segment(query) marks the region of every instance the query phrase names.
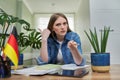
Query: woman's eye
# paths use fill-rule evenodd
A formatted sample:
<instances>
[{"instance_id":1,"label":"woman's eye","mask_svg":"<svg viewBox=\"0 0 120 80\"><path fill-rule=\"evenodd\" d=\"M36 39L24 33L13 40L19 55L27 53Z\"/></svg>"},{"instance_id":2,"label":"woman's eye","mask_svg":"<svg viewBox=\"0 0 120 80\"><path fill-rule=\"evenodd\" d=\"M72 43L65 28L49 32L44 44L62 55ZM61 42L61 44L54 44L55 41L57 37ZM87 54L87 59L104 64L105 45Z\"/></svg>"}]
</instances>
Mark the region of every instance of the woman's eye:
<instances>
[{"instance_id":1,"label":"woman's eye","mask_svg":"<svg viewBox=\"0 0 120 80\"><path fill-rule=\"evenodd\" d=\"M58 27L62 25L59 23L55 25L58 26Z\"/></svg>"},{"instance_id":2,"label":"woman's eye","mask_svg":"<svg viewBox=\"0 0 120 80\"><path fill-rule=\"evenodd\" d=\"M59 27L62 25L66 26L67 24L67 22L66 22L62 23L63 24L59 23L55 25Z\"/></svg>"},{"instance_id":3,"label":"woman's eye","mask_svg":"<svg viewBox=\"0 0 120 80\"><path fill-rule=\"evenodd\" d=\"M63 25L67 25L67 22L64 22Z\"/></svg>"}]
</instances>

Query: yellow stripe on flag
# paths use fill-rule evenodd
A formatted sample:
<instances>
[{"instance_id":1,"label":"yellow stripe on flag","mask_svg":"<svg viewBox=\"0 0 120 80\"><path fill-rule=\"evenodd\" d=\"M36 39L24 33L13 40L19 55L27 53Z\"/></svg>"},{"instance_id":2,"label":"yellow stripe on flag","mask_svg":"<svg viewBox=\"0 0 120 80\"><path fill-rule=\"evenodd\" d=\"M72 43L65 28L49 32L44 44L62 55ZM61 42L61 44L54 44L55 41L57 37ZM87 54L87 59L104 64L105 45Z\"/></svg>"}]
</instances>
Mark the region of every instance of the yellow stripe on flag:
<instances>
[{"instance_id":1,"label":"yellow stripe on flag","mask_svg":"<svg viewBox=\"0 0 120 80\"><path fill-rule=\"evenodd\" d=\"M4 52L10 59L17 68L18 65L18 58L16 53L12 46L7 43L5 48L4 51Z\"/></svg>"}]
</instances>

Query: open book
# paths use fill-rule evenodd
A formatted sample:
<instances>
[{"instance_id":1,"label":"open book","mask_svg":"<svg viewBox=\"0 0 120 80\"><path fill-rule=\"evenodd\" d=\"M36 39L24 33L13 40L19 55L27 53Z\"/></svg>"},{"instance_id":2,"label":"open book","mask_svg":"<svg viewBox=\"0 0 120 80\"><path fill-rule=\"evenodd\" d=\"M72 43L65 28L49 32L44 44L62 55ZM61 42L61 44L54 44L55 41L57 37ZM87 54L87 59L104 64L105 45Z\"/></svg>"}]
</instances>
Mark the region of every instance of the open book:
<instances>
[{"instance_id":1,"label":"open book","mask_svg":"<svg viewBox=\"0 0 120 80\"><path fill-rule=\"evenodd\" d=\"M38 65L31 67L17 70L13 71L12 74L17 74L30 75L38 75L51 74L52 73L53 74L58 72L62 70L74 70L82 68L85 68L89 66L90 65L81 66L77 66L74 64L67 64L63 65L51 64L47 64L45 65Z\"/></svg>"},{"instance_id":2,"label":"open book","mask_svg":"<svg viewBox=\"0 0 120 80\"><path fill-rule=\"evenodd\" d=\"M43 75L51 72L55 72L61 69L61 65L49 64L45 64L47 65L38 65L31 67L17 70L13 71L12 70L12 74L17 74L30 75Z\"/></svg>"}]
</instances>

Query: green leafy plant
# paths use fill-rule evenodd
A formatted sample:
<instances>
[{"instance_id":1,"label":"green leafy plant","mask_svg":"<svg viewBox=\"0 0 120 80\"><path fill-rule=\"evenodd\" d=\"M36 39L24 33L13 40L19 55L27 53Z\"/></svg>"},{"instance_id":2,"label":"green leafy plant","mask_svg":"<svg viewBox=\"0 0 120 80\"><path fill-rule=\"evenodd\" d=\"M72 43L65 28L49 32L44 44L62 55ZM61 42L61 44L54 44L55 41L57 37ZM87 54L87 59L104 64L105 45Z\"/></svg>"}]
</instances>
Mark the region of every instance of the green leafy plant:
<instances>
[{"instance_id":1,"label":"green leafy plant","mask_svg":"<svg viewBox=\"0 0 120 80\"><path fill-rule=\"evenodd\" d=\"M30 24L24 20L22 19L17 18L19 17L15 17L6 13L5 11L0 8L0 49L4 48L6 39L9 35L8 32L9 27L15 26L16 24L20 24L21 26L21 28L22 26L24 30L27 31L27 34L26 34L22 32L18 34L18 40L19 52L21 53L22 52L29 46L35 49L39 49L41 46L41 34L34 29L32 29L30 28Z\"/></svg>"},{"instance_id":2,"label":"green leafy plant","mask_svg":"<svg viewBox=\"0 0 120 80\"><path fill-rule=\"evenodd\" d=\"M18 43L21 48L20 51L20 53L24 51L28 46L32 47L34 49L40 49L41 45L41 33L38 32L34 29L32 29L29 34L26 34L21 32L18 37Z\"/></svg>"},{"instance_id":3,"label":"green leafy plant","mask_svg":"<svg viewBox=\"0 0 120 80\"><path fill-rule=\"evenodd\" d=\"M41 33L36 31L37 30L34 30L28 35L29 45L30 46L35 49L39 49L41 46Z\"/></svg>"},{"instance_id":4,"label":"green leafy plant","mask_svg":"<svg viewBox=\"0 0 120 80\"><path fill-rule=\"evenodd\" d=\"M101 37L99 41L98 36L96 29L95 27L93 32L91 29L89 29L90 33L89 35L85 30L85 33L87 36L93 48L96 53L102 53L106 52L106 48L109 34L110 30L110 27L106 27L105 25L104 30L101 30Z\"/></svg>"},{"instance_id":5,"label":"green leafy plant","mask_svg":"<svg viewBox=\"0 0 120 80\"><path fill-rule=\"evenodd\" d=\"M26 30L30 30L30 24L24 20L22 19L17 18L19 17L15 17L6 13L3 9L0 8L0 32L1 30L0 35L0 48L4 48L5 44L5 43L7 36L9 36L8 32L7 34L9 28L16 25L17 23L22 25L20 26L22 27Z\"/></svg>"}]
</instances>

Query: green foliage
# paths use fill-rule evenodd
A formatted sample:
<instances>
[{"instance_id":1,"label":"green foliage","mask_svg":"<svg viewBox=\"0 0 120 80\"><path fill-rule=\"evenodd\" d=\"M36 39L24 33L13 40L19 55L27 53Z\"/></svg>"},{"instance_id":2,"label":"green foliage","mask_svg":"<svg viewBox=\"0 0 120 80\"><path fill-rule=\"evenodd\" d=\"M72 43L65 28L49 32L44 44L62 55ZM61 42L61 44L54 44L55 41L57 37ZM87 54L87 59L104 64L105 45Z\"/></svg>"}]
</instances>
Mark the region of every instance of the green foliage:
<instances>
[{"instance_id":1,"label":"green foliage","mask_svg":"<svg viewBox=\"0 0 120 80\"><path fill-rule=\"evenodd\" d=\"M105 25L104 30L101 30L101 37L99 41L98 36L96 29L95 27L93 32L91 29L89 29L90 33L89 35L85 30L85 33L87 36L93 48L96 53L102 53L106 52L106 48L109 34L110 30L110 27L106 27Z\"/></svg>"},{"instance_id":2,"label":"green foliage","mask_svg":"<svg viewBox=\"0 0 120 80\"><path fill-rule=\"evenodd\" d=\"M35 30L33 31L28 35L29 45L30 46L35 49L39 49L41 46L41 36L40 32L38 32Z\"/></svg>"},{"instance_id":3,"label":"green foliage","mask_svg":"<svg viewBox=\"0 0 120 80\"><path fill-rule=\"evenodd\" d=\"M19 34L18 35L18 43L19 47L22 47L18 49L20 50L18 51L22 52L23 51L29 46L35 49L39 49L41 46L41 34L34 29L32 29L30 28L30 24L24 20L22 19L17 18L19 17L15 17L6 13L5 11L0 8L0 31L1 29L0 38L0 48L4 48L7 35L8 36L10 35L8 34L7 34L9 27L17 25L16 24L16 23L21 25L21 27L24 27L22 28L28 32L28 34L26 34L22 32Z\"/></svg>"},{"instance_id":4,"label":"green foliage","mask_svg":"<svg viewBox=\"0 0 120 80\"><path fill-rule=\"evenodd\" d=\"M19 17L15 17L6 13L5 11L0 8L0 24L1 28L0 39L0 47L4 47L5 45L6 37L10 35L8 34L7 34L9 27L15 26L17 22L18 23L21 24L21 27L22 25L25 30L31 29L30 28L30 24L24 20L22 19L17 18Z\"/></svg>"},{"instance_id":5,"label":"green foliage","mask_svg":"<svg viewBox=\"0 0 120 80\"><path fill-rule=\"evenodd\" d=\"M20 52L22 52L29 46L35 49L40 49L41 45L41 34L34 29L32 30L31 30L29 34L21 33L19 34L18 39L18 43L20 47L21 47Z\"/></svg>"}]
</instances>

